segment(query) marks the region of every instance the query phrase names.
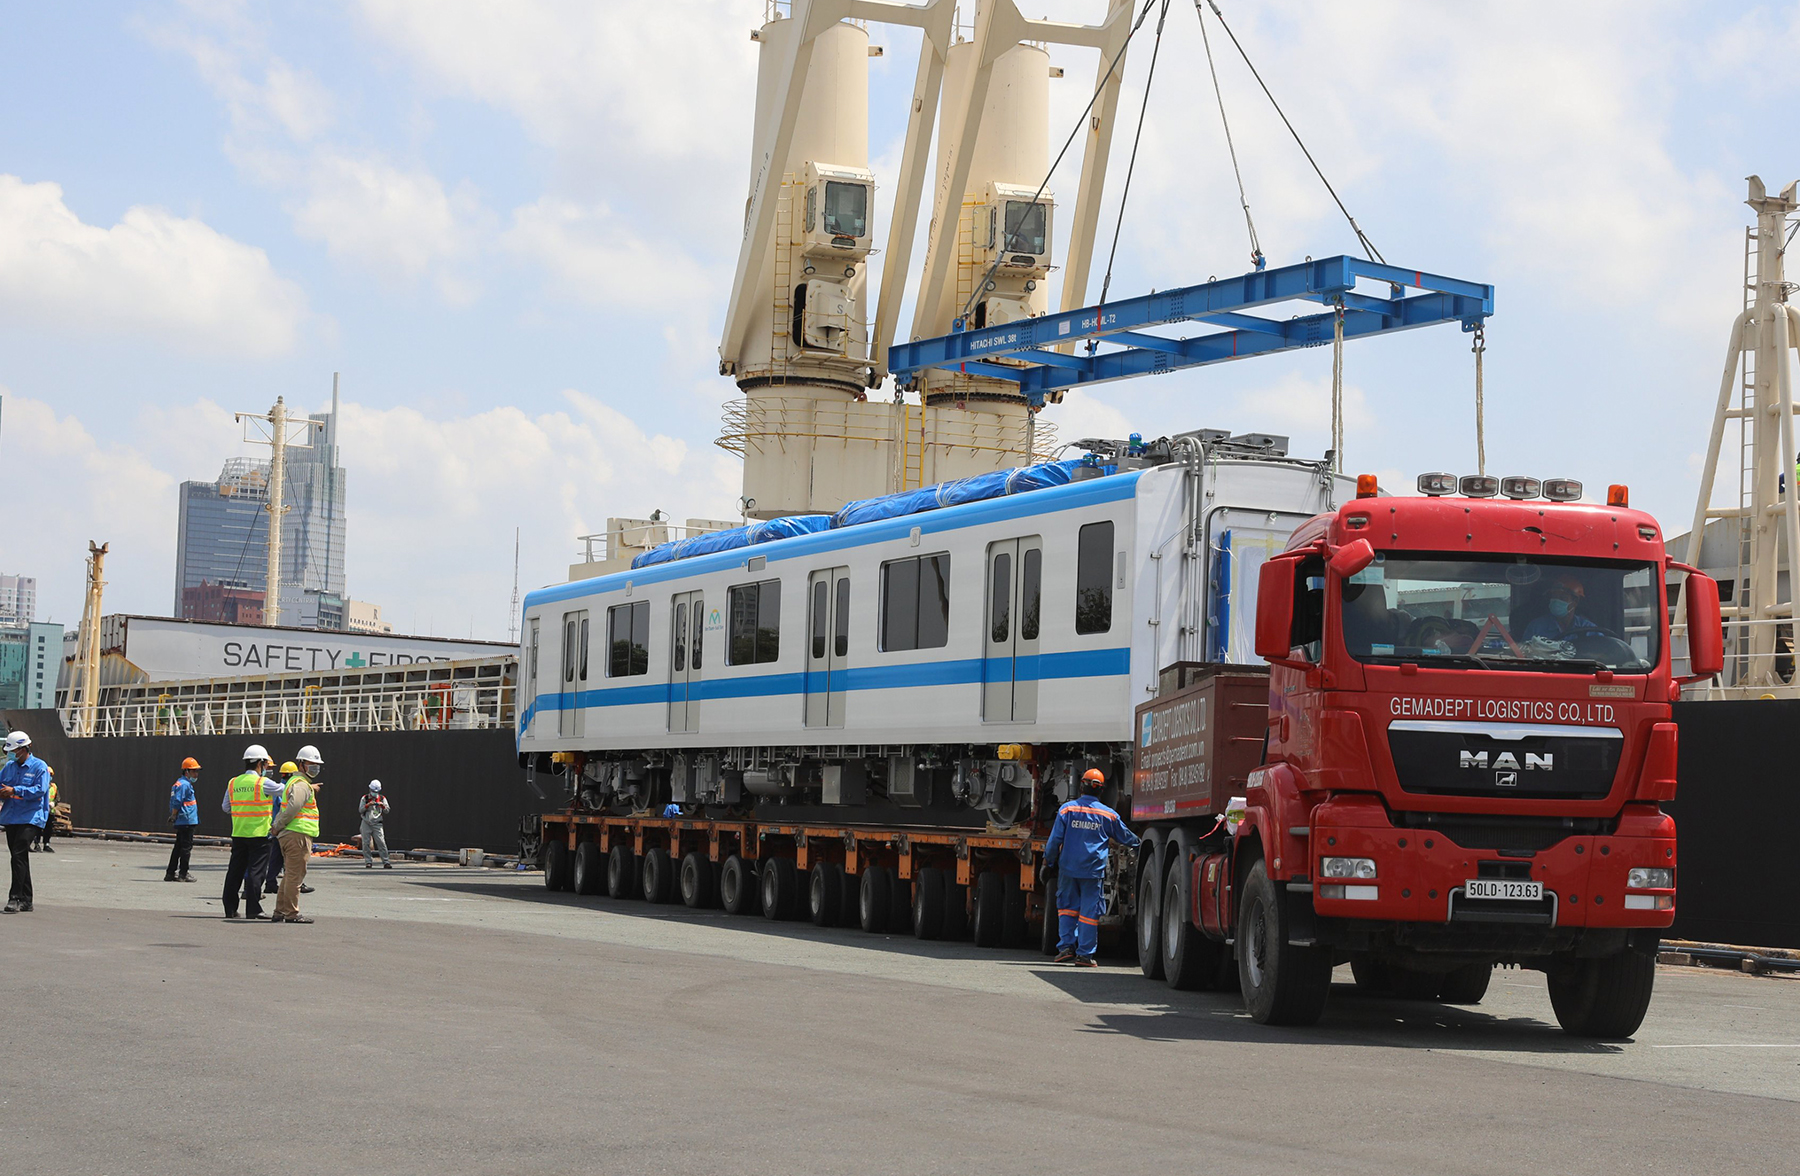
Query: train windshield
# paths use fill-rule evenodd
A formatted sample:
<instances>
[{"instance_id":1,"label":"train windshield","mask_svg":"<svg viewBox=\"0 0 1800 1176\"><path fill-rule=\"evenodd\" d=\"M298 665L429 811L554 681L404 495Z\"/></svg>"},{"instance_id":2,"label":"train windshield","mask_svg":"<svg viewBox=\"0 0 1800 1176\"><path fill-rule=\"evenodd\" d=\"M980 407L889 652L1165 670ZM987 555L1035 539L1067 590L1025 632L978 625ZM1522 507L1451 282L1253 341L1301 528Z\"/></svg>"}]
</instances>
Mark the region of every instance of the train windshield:
<instances>
[{"instance_id":1,"label":"train windshield","mask_svg":"<svg viewBox=\"0 0 1800 1176\"><path fill-rule=\"evenodd\" d=\"M1588 674L1603 669L1628 674L1649 673L1659 661L1662 609L1656 564L1633 562L1542 562L1521 556L1456 558L1382 552L1368 567L1342 584L1342 626L1345 649L1360 661L1382 664L1411 663Z\"/></svg>"}]
</instances>

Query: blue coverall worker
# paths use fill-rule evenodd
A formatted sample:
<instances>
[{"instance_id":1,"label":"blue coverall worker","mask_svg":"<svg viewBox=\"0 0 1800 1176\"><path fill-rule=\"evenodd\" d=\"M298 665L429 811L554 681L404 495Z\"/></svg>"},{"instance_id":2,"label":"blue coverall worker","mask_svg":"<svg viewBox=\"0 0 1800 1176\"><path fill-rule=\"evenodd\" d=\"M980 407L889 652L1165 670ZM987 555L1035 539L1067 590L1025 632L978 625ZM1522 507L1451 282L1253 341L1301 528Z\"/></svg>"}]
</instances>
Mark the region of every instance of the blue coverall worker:
<instances>
[{"instance_id":1,"label":"blue coverall worker","mask_svg":"<svg viewBox=\"0 0 1800 1176\"><path fill-rule=\"evenodd\" d=\"M29 862L30 842L47 825L49 802L49 771L46 764L30 753L31 738L21 730L7 735L4 746L8 761L0 769L0 826L4 826L11 867L11 885L3 913L30 912L33 908L33 892Z\"/></svg>"},{"instance_id":2,"label":"blue coverall worker","mask_svg":"<svg viewBox=\"0 0 1800 1176\"><path fill-rule=\"evenodd\" d=\"M189 869L192 845L199 821L197 799L194 787L201 773L201 765L191 756L183 761L181 774L171 788L169 822L175 832L175 840L164 878L165 882L193 882Z\"/></svg>"},{"instance_id":3,"label":"blue coverall worker","mask_svg":"<svg viewBox=\"0 0 1800 1176\"><path fill-rule=\"evenodd\" d=\"M1102 882L1108 862L1110 842L1115 841L1129 848L1139 845L1139 838L1124 826L1118 813L1097 798L1105 785L1105 775L1098 769L1088 769L1082 780L1083 795L1060 806L1044 850L1044 862L1056 869L1059 928L1059 952L1054 962L1073 962L1082 967L1097 967L1098 922L1102 911Z\"/></svg>"},{"instance_id":4,"label":"blue coverall worker","mask_svg":"<svg viewBox=\"0 0 1800 1176\"><path fill-rule=\"evenodd\" d=\"M1526 640L1537 638L1552 641L1561 641L1565 633L1579 633L1598 629L1594 622L1580 613L1579 609L1585 597L1585 588L1580 579L1572 574L1565 573L1555 579L1548 590L1546 602L1547 611L1525 627L1522 636Z\"/></svg>"}]
</instances>

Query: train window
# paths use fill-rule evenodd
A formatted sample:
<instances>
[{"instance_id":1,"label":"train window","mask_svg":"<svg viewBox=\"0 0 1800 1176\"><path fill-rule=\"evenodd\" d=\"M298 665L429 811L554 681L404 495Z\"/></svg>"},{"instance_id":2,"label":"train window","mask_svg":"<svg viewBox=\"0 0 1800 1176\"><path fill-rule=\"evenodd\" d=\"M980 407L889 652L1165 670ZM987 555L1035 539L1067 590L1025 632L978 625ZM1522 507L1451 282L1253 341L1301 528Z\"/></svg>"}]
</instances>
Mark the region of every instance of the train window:
<instances>
[{"instance_id":1,"label":"train window","mask_svg":"<svg viewBox=\"0 0 1800 1176\"><path fill-rule=\"evenodd\" d=\"M577 622L575 613L565 616L562 649L562 657L563 679L566 685L574 682L576 671L576 640Z\"/></svg>"},{"instance_id":2,"label":"train window","mask_svg":"<svg viewBox=\"0 0 1800 1176\"><path fill-rule=\"evenodd\" d=\"M758 664L777 661L779 652L780 580L769 581L731 587L728 594L729 626L727 662L732 665Z\"/></svg>"},{"instance_id":3,"label":"train window","mask_svg":"<svg viewBox=\"0 0 1800 1176\"><path fill-rule=\"evenodd\" d=\"M883 652L945 647L948 639L948 592L950 554L941 553L885 563L881 570L882 611L880 629L880 646Z\"/></svg>"},{"instance_id":4,"label":"train window","mask_svg":"<svg viewBox=\"0 0 1800 1176\"><path fill-rule=\"evenodd\" d=\"M649 601L641 601L608 608L608 660L607 677L639 676L648 673L648 647Z\"/></svg>"},{"instance_id":5,"label":"train window","mask_svg":"<svg viewBox=\"0 0 1800 1176\"><path fill-rule=\"evenodd\" d=\"M589 670L589 620L585 610L581 616L579 628L579 676L582 681L587 681Z\"/></svg>"},{"instance_id":6,"label":"train window","mask_svg":"<svg viewBox=\"0 0 1800 1176\"><path fill-rule=\"evenodd\" d=\"M1031 641L1038 639L1040 624L1041 576L1042 552L1040 548L1030 548L1023 552L1021 572L1019 636L1022 640Z\"/></svg>"},{"instance_id":7,"label":"train window","mask_svg":"<svg viewBox=\"0 0 1800 1176\"><path fill-rule=\"evenodd\" d=\"M1008 639L1010 627L1010 603L1012 583L1011 565L1012 559L1010 553L1001 553L994 557L992 572L992 597L990 607L991 640L996 643L1004 642Z\"/></svg>"},{"instance_id":8,"label":"train window","mask_svg":"<svg viewBox=\"0 0 1800 1176\"><path fill-rule=\"evenodd\" d=\"M686 655L687 605L685 601L675 604L673 623L673 651L672 664L678 670L685 668Z\"/></svg>"},{"instance_id":9,"label":"train window","mask_svg":"<svg viewBox=\"0 0 1800 1176\"><path fill-rule=\"evenodd\" d=\"M1110 521L1084 525L1078 532L1075 625L1077 634L1105 633L1110 630L1112 615L1112 569L1114 550L1114 524Z\"/></svg>"},{"instance_id":10,"label":"train window","mask_svg":"<svg viewBox=\"0 0 1800 1176\"><path fill-rule=\"evenodd\" d=\"M535 694L538 684L539 662L539 646L540 620L534 617L530 622L527 667L527 693Z\"/></svg>"},{"instance_id":11,"label":"train window","mask_svg":"<svg viewBox=\"0 0 1800 1176\"><path fill-rule=\"evenodd\" d=\"M697 597L693 602L691 613L691 669L698 669L702 667L703 619L704 605L703 598Z\"/></svg>"},{"instance_id":12,"label":"train window","mask_svg":"<svg viewBox=\"0 0 1800 1176\"><path fill-rule=\"evenodd\" d=\"M837 596L834 623L835 628L834 637L835 656L840 658L847 657L850 602L850 581L847 575L837 579Z\"/></svg>"},{"instance_id":13,"label":"train window","mask_svg":"<svg viewBox=\"0 0 1800 1176\"><path fill-rule=\"evenodd\" d=\"M828 615L827 610L829 585L825 580L818 580L813 587L811 640L812 644L811 658L819 659L826 657Z\"/></svg>"}]
</instances>

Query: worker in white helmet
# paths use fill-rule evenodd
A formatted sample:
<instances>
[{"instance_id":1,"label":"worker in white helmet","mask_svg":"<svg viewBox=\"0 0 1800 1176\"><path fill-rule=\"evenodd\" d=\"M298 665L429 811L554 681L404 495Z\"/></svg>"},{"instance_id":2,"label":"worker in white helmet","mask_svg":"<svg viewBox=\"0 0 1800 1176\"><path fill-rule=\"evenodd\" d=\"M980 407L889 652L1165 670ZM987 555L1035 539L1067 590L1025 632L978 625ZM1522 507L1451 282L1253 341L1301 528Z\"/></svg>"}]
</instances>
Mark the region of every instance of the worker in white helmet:
<instances>
[{"instance_id":1,"label":"worker in white helmet","mask_svg":"<svg viewBox=\"0 0 1800 1176\"><path fill-rule=\"evenodd\" d=\"M261 903L265 869L268 864L268 833L272 819L271 800L280 798L281 786L266 775L273 767L272 757L261 744L252 744L242 753L243 771L229 782L221 805L231 822L231 851L222 898L226 919L238 919L240 890L246 918L253 920L265 919Z\"/></svg>"},{"instance_id":2,"label":"worker in white helmet","mask_svg":"<svg viewBox=\"0 0 1800 1176\"><path fill-rule=\"evenodd\" d=\"M366 793L359 803L359 810L361 818L361 845L366 869L372 869L372 846L379 852L384 869L392 869L384 831L384 822L390 808L389 800L383 793L380 780L371 780Z\"/></svg>"},{"instance_id":3,"label":"worker in white helmet","mask_svg":"<svg viewBox=\"0 0 1800 1176\"><path fill-rule=\"evenodd\" d=\"M3 913L30 912L33 908L33 892L29 861L30 843L48 822L49 772L46 764L31 753L31 739L24 731L14 731L5 738L4 747L7 758L0 770L0 826L4 826L11 867L11 885Z\"/></svg>"},{"instance_id":4,"label":"worker in white helmet","mask_svg":"<svg viewBox=\"0 0 1800 1176\"><path fill-rule=\"evenodd\" d=\"M273 819L272 828L278 838L284 866L284 874L271 922L309 924L314 920L299 914L298 901L314 839L321 833L317 796L317 778L322 772L322 759L316 747L307 744L293 757L298 769L286 783L281 810Z\"/></svg>"}]
</instances>

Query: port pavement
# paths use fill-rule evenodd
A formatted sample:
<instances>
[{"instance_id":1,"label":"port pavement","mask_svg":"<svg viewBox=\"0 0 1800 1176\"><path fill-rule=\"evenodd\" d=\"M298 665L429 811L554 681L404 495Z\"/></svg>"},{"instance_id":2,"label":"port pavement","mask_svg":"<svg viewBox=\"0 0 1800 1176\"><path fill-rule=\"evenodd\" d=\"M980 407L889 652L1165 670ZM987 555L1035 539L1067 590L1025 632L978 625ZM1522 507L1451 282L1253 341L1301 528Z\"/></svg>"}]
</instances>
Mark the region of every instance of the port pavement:
<instances>
[{"instance_id":1,"label":"port pavement","mask_svg":"<svg viewBox=\"0 0 1800 1176\"><path fill-rule=\"evenodd\" d=\"M196 886L161 882L166 849L75 840L33 860L38 910L0 919L0 984L6 993L5 1081L0 1081L0 1168L17 1173L237 1173L338 1165L361 1172L852 1173L1232 1172L1461 1173L1696 1171L1718 1164L1778 1170L1800 1150L1800 981L1664 968L1648 1021L1631 1043L1575 1042L1555 1028L1541 976L1502 970L1479 1008L1362 998L1344 983L1319 1027L1279 1031L1250 1024L1233 995L1175 993L1120 960L1091 972L1052 967L1040 956L544 892L539 875L421 864L364 872L359 859L314 861L308 927L226 922L218 916L224 852L195 850Z\"/></svg>"}]
</instances>

